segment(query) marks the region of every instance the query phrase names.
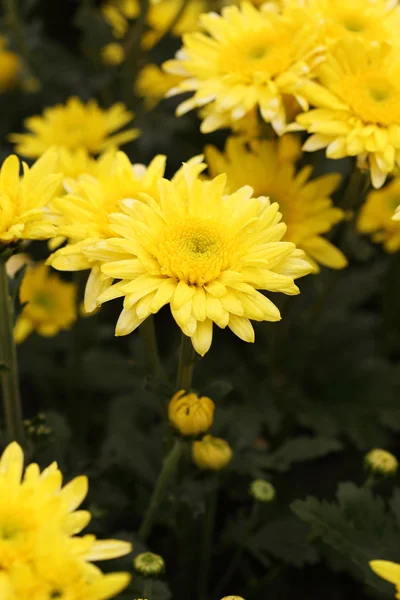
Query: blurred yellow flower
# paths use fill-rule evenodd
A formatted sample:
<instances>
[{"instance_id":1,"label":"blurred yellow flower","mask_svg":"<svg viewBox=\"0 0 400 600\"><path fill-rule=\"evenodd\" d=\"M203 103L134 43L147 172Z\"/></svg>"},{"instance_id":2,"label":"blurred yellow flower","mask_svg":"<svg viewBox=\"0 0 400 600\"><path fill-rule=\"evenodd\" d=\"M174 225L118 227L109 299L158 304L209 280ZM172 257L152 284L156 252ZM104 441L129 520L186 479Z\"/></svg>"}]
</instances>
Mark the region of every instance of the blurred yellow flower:
<instances>
[{"instance_id":1,"label":"blurred yellow flower","mask_svg":"<svg viewBox=\"0 0 400 600\"><path fill-rule=\"evenodd\" d=\"M345 37L332 48L325 62L321 64L318 71L320 83L310 82L301 88L309 101L318 108L297 116L298 128L295 124L291 129L304 129L313 134L305 143L304 150L312 151L327 147L326 154L328 158L337 159L347 156L357 156L360 162L369 164L373 187L378 188L382 186L386 178L400 163L400 57L399 52L386 43L371 45L359 39Z\"/></svg>"},{"instance_id":2,"label":"blurred yellow flower","mask_svg":"<svg viewBox=\"0 0 400 600\"><path fill-rule=\"evenodd\" d=\"M201 132L206 133L226 126L227 116L231 124L258 108L264 121L271 124L277 133L283 133L286 123L284 95L294 96L303 108L307 106L301 93L301 84L312 76L312 70L317 61L320 49L317 45L313 26L299 28L295 18L291 19L271 11L260 11L246 1L240 7L234 6L224 7L221 17L215 13L202 14L200 18L205 33L186 34L183 38L183 46L178 52L175 60L167 61L164 65L165 71L185 78L179 85L169 91L169 96L194 91L193 96L180 104L177 110L179 116L193 109L210 105L209 115L202 121Z\"/></svg>"},{"instance_id":3,"label":"blurred yellow flower","mask_svg":"<svg viewBox=\"0 0 400 600\"><path fill-rule=\"evenodd\" d=\"M181 77L163 72L160 67L155 64L148 64L143 67L139 73L136 83L136 91L138 96L144 98L146 108L149 110L158 104L165 96L167 91L179 83L183 79Z\"/></svg>"},{"instance_id":4,"label":"blurred yellow flower","mask_svg":"<svg viewBox=\"0 0 400 600\"><path fill-rule=\"evenodd\" d=\"M214 437L210 435L206 435L202 440L193 442L192 445L192 458L196 465L201 469L218 471L226 467L232 459L232 451L227 441L223 439Z\"/></svg>"},{"instance_id":5,"label":"blurred yellow flower","mask_svg":"<svg viewBox=\"0 0 400 600\"><path fill-rule=\"evenodd\" d=\"M54 173L58 158L56 150L49 150L29 169L25 164L23 175L20 175L20 162L17 156L11 155L5 160L0 170L0 252L3 245L14 244L22 239L47 239L53 236L55 232L55 228L50 219L47 212L47 207L60 187L62 176Z\"/></svg>"},{"instance_id":6,"label":"blurred yellow flower","mask_svg":"<svg viewBox=\"0 0 400 600\"><path fill-rule=\"evenodd\" d=\"M105 45L102 49L101 53L102 59L105 64L113 66L117 66L121 64L125 59L125 51L122 45L118 43L110 43Z\"/></svg>"},{"instance_id":7,"label":"blurred yellow flower","mask_svg":"<svg viewBox=\"0 0 400 600\"><path fill-rule=\"evenodd\" d=\"M400 221L393 215L400 203L400 178L395 178L387 185L381 189L372 191L368 194L365 203L362 205L357 223L357 227L360 232L365 234L369 234L374 242L382 243L385 250L390 253L396 252L400 247Z\"/></svg>"},{"instance_id":8,"label":"blurred yellow flower","mask_svg":"<svg viewBox=\"0 0 400 600\"><path fill-rule=\"evenodd\" d=\"M41 263L34 266L27 268L20 287L19 298L23 308L16 322L14 334L16 342L20 343L34 331L43 336L48 337L55 336L61 329L70 329L77 317L76 295L77 291L74 283L64 282L56 273L50 273L50 268Z\"/></svg>"},{"instance_id":9,"label":"blurred yellow flower","mask_svg":"<svg viewBox=\"0 0 400 600\"><path fill-rule=\"evenodd\" d=\"M369 562L371 569L378 575L382 578L396 586L396 598L400 598L400 565L396 563L384 560L374 560Z\"/></svg>"},{"instance_id":10,"label":"blurred yellow flower","mask_svg":"<svg viewBox=\"0 0 400 600\"><path fill-rule=\"evenodd\" d=\"M372 472L378 474L380 474L384 476L393 475L397 472L399 464L397 458L391 453L385 450L376 448L367 453L364 459L366 468Z\"/></svg>"},{"instance_id":11,"label":"blurred yellow flower","mask_svg":"<svg viewBox=\"0 0 400 600\"><path fill-rule=\"evenodd\" d=\"M63 184L66 192L69 188L68 183L68 179L76 179L85 174L89 174L95 176L97 175L99 161L94 158L87 150L82 148L75 150L71 150L64 147L59 148L58 160L56 170L63 174Z\"/></svg>"},{"instance_id":12,"label":"blurred yellow flower","mask_svg":"<svg viewBox=\"0 0 400 600\"><path fill-rule=\"evenodd\" d=\"M204 149L211 176L214 177L221 173L227 173L227 192L232 192L246 184L252 187L256 196L261 195L270 197L271 201L278 203L282 218L287 226L286 232L282 239L295 243L297 247L303 250L315 271L319 270L318 263L333 268L342 268L348 265L343 253L321 235L330 231L333 226L344 218L344 212L333 206L330 196L340 183L340 174L329 174L310 180L312 167L308 166L301 168L297 173L295 163L300 153L300 143L294 136L286 135L278 140L246 142L240 138L232 137L228 139L224 153L220 152L212 145Z\"/></svg>"},{"instance_id":13,"label":"blurred yellow flower","mask_svg":"<svg viewBox=\"0 0 400 600\"><path fill-rule=\"evenodd\" d=\"M137 328L149 315L156 313L165 305L169 304L175 321L200 355L204 355L211 346L214 322L221 328L228 327L244 341L254 342L254 332L250 319L258 321L277 321L281 318L278 308L258 290L280 292L291 295L300 293L293 280L310 272L312 267L304 260L304 253L292 243L280 241L286 230L276 203L271 205L267 198L254 198L252 187L246 186L229 195L225 195L226 176L222 175L209 182L199 179L199 164L185 164L179 181L161 180L158 185L159 199L143 195L120 202L123 213L110 215L111 229L121 237L95 243L83 249L88 257L102 262L101 270L106 277L122 279L98 297L99 304L117 297L124 297L124 307L116 326L116 335L127 335Z\"/></svg>"},{"instance_id":14,"label":"blurred yellow flower","mask_svg":"<svg viewBox=\"0 0 400 600\"><path fill-rule=\"evenodd\" d=\"M206 433L210 428L213 422L213 418L215 407L214 402L209 398L204 396L200 397L194 393L187 393L183 389L174 395L169 404L168 409L168 417L170 422L178 431L182 436L193 436Z\"/></svg>"},{"instance_id":15,"label":"blurred yellow flower","mask_svg":"<svg viewBox=\"0 0 400 600\"><path fill-rule=\"evenodd\" d=\"M0 94L11 89L17 84L21 69L21 62L19 56L15 53L9 50L7 50L5 37L0 35Z\"/></svg>"},{"instance_id":16,"label":"blurred yellow flower","mask_svg":"<svg viewBox=\"0 0 400 600\"><path fill-rule=\"evenodd\" d=\"M132 120L133 114L127 111L123 103L117 103L106 109L99 107L96 100L91 100L85 104L77 97L70 97L65 105L60 104L45 109L42 115L33 116L25 119L25 126L31 133L10 134L9 139L16 145L15 149L17 153L30 158L38 157L47 149L53 146L62 147L74 151L81 149L93 154L98 154L107 148L119 146L136 138L139 134L137 129L129 129L110 135L123 127Z\"/></svg>"}]
</instances>

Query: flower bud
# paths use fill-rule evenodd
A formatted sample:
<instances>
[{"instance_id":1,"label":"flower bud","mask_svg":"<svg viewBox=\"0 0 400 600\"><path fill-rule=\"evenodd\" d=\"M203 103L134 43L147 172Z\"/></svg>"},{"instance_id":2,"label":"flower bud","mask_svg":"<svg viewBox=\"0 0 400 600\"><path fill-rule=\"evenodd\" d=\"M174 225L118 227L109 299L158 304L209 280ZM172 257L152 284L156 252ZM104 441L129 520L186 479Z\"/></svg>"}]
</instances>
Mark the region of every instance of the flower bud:
<instances>
[{"instance_id":1,"label":"flower bud","mask_svg":"<svg viewBox=\"0 0 400 600\"><path fill-rule=\"evenodd\" d=\"M250 494L256 501L265 503L270 502L274 499L276 494L275 489L272 484L265 480L257 479L252 482L250 486Z\"/></svg>"},{"instance_id":2,"label":"flower bud","mask_svg":"<svg viewBox=\"0 0 400 600\"><path fill-rule=\"evenodd\" d=\"M193 393L186 394L185 390L181 390L175 394L169 404L168 413L170 422L179 432L183 436L194 436L205 433L209 430L213 422L213 418L215 406L212 400L206 396L200 397Z\"/></svg>"},{"instance_id":3,"label":"flower bud","mask_svg":"<svg viewBox=\"0 0 400 600\"><path fill-rule=\"evenodd\" d=\"M124 61L125 57L125 51L122 45L118 43L109 43L102 48L101 54L103 63L112 66L118 66Z\"/></svg>"},{"instance_id":4,"label":"flower bud","mask_svg":"<svg viewBox=\"0 0 400 600\"><path fill-rule=\"evenodd\" d=\"M193 442L192 447L192 458L196 465L201 469L205 469L217 471L222 469L228 465L232 458L232 451L228 443L223 439L214 437L210 435L206 435L202 440Z\"/></svg>"},{"instance_id":5,"label":"flower bud","mask_svg":"<svg viewBox=\"0 0 400 600\"><path fill-rule=\"evenodd\" d=\"M378 474L384 476L394 476L398 468L398 461L394 455L387 451L382 449L373 449L365 455L364 462L367 469L373 473Z\"/></svg>"},{"instance_id":6,"label":"flower bud","mask_svg":"<svg viewBox=\"0 0 400 600\"><path fill-rule=\"evenodd\" d=\"M160 575L164 572L165 568L165 564L163 558L156 554L150 552L146 552L138 555L133 559L133 565L135 572L143 577L156 577Z\"/></svg>"}]
</instances>

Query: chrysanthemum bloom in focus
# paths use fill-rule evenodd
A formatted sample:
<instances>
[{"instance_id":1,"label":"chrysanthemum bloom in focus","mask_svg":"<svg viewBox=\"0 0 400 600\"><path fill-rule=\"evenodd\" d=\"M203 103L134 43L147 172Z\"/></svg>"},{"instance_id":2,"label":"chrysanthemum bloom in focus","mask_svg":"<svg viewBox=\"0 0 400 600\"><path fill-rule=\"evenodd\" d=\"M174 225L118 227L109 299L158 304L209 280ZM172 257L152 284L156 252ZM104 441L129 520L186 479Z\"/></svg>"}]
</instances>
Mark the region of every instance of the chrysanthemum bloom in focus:
<instances>
[{"instance_id":1,"label":"chrysanthemum bloom in focus","mask_svg":"<svg viewBox=\"0 0 400 600\"><path fill-rule=\"evenodd\" d=\"M118 133L114 133L129 123L133 119L133 114L127 111L123 103L117 103L106 109L99 108L96 100L91 100L85 104L77 97L71 97L65 105L59 104L45 109L42 115L32 116L25 120L24 124L29 133L13 134L9 136L10 141L16 144L15 149L18 154L31 158L39 157L46 149L54 146L67 148L72 151L83 149L92 154L97 154L112 146L116 147L135 139L138 135L138 129L128 129Z\"/></svg>"},{"instance_id":2,"label":"chrysanthemum bloom in focus","mask_svg":"<svg viewBox=\"0 0 400 600\"><path fill-rule=\"evenodd\" d=\"M374 560L369 563L372 570L378 575L385 580L395 585L396 587L396 598L400 599L400 564L395 563L390 561L382 560Z\"/></svg>"},{"instance_id":3,"label":"chrysanthemum bloom in focus","mask_svg":"<svg viewBox=\"0 0 400 600\"><path fill-rule=\"evenodd\" d=\"M276 306L258 290L277 291L292 295L300 292L292 279L310 273L311 267L304 259L304 253L296 248L293 243L280 241L286 230L276 203L271 204L268 198L254 198L252 187L246 186L225 197L226 175L221 175L211 181L202 181L198 176L198 165L185 164L183 170L185 179L180 184L163 179L159 183L159 201L140 193L137 199L127 199L120 204L125 214L111 215L111 229L121 237L102 241L83 250L90 259L102 261L102 271L106 276L121 280L99 296L99 303L119 297L124 297L124 307L116 326L116 335L127 335L137 328L150 314L157 313L165 304L170 304L172 315L184 334L190 337L196 351L202 356L207 352L212 342L213 322L222 328L228 327L244 341L254 342L254 331L249 319L260 321L279 321L280 313Z\"/></svg>"},{"instance_id":4,"label":"chrysanthemum bloom in focus","mask_svg":"<svg viewBox=\"0 0 400 600\"><path fill-rule=\"evenodd\" d=\"M6 92L14 87L18 80L21 70L21 62L19 56L15 53L7 49L6 41L4 37L0 35L0 93Z\"/></svg>"},{"instance_id":5,"label":"chrysanthemum bloom in focus","mask_svg":"<svg viewBox=\"0 0 400 600\"><path fill-rule=\"evenodd\" d=\"M304 144L304 150L312 151L327 147L326 154L328 158L339 159L348 156L357 156L360 164L368 163L373 186L377 188L382 186L388 174L393 172L396 165L400 165L400 53L386 43L371 45L358 39L344 38L333 47L325 62L321 64L318 71L320 83L312 82L304 86L303 90L311 104L318 107L297 117L298 128L306 130L313 135Z\"/></svg>"},{"instance_id":6,"label":"chrysanthemum bloom in focus","mask_svg":"<svg viewBox=\"0 0 400 600\"><path fill-rule=\"evenodd\" d=\"M367 453L364 460L366 468L372 472L380 475L387 476L391 476L395 475L398 469L399 464L397 458L391 453L385 450L376 448Z\"/></svg>"},{"instance_id":7,"label":"chrysanthemum bloom in focus","mask_svg":"<svg viewBox=\"0 0 400 600\"><path fill-rule=\"evenodd\" d=\"M62 280L56 273L50 273L50 268L42 263L27 269L25 273L19 292L19 298L23 308L17 320L14 333L16 342L21 342L35 330L40 335L48 337L56 335L61 329L69 329L75 321L77 316L76 297L76 285Z\"/></svg>"},{"instance_id":8,"label":"chrysanthemum bloom in focus","mask_svg":"<svg viewBox=\"0 0 400 600\"><path fill-rule=\"evenodd\" d=\"M164 67L167 72L186 77L181 83L170 91L169 95L194 92L193 96L180 104L176 114L181 115L193 109L210 105L209 116L202 121L201 131L205 133L226 126L227 117L233 123L255 109L259 108L262 118L273 126L280 135L286 126L284 95L293 95L304 109L307 105L301 93L301 84L312 76L313 67L319 59L319 49L315 43L315 35L312 27L298 27L297 21L271 11L261 12L249 3L243 3L241 7L231 6L224 8L221 17L215 13L202 14L200 20L206 33L190 33L183 37L183 48L178 51L175 60L166 61Z\"/></svg>"},{"instance_id":9,"label":"chrysanthemum bloom in focus","mask_svg":"<svg viewBox=\"0 0 400 600\"><path fill-rule=\"evenodd\" d=\"M215 407L214 402L209 398L204 396L200 397L194 393L187 393L183 389L174 395L169 404L168 409L168 417L170 422L179 432L182 436L193 436L206 433L210 428L213 422L213 418Z\"/></svg>"},{"instance_id":10,"label":"chrysanthemum bloom in focus","mask_svg":"<svg viewBox=\"0 0 400 600\"><path fill-rule=\"evenodd\" d=\"M21 447L13 441L5 450L0 460L0 553L2 569L1 573L11 573L15 568L20 574L32 567L42 554L62 554L82 563L82 566L89 561L95 561L123 556L131 551L131 545L126 542L114 540L97 540L94 535L77 536L87 525L91 517L88 511L76 510L85 498L88 490L87 478L83 476L76 478L62 488L62 475L55 462L41 473L37 464L31 463L23 474L23 453ZM42 568L49 572L49 561L43 563Z\"/></svg>"},{"instance_id":11,"label":"chrysanthemum bloom in focus","mask_svg":"<svg viewBox=\"0 0 400 600\"><path fill-rule=\"evenodd\" d=\"M62 176L54 173L58 157L56 150L48 150L30 169L24 164L23 174L20 176L20 162L17 156L11 155L5 160L0 170L0 253L4 246L16 243L20 240L28 240L47 239L53 236L55 232L55 228L48 215L46 208L59 188Z\"/></svg>"},{"instance_id":12,"label":"chrysanthemum bloom in focus","mask_svg":"<svg viewBox=\"0 0 400 600\"><path fill-rule=\"evenodd\" d=\"M82 176L75 180L66 180L66 185L71 193L55 200L51 205L59 223L57 234L68 239L68 244L54 253L48 260L48 264L61 271L77 271L91 269L85 293L85 308L88 313L96 310L98 296L112 284L113 278L100 273L99 261L86 255L83 250L97 240L115 236L115 229L111 228L110 215L118 210L121 201L128 198L138 198L142 194L148 195L155 199L159 198L158 183L164 174L166 157L161 155L156 156L147 167L140 164L133 165L123 152L109 151L97 160L96 177ZM193 167L197 173L205 168L200 157L193 159ZM179 186L183 177L179 169L172 179ZM118 259L125 248L114 253L114 258Z\"/></svg>"},{"instance_id":13,"label":"chrysanthemum bloom in focus","mask_svg":"<svg viewBox=\"0 0 400 600\"><path fill-rule=\"evenodd\" d=\"M330 174L311 180L312 166L304 167L297 172L295 162L299 156L300 144L294 136L287 135L278 140L246 142L236 137L229 138L224 153L219 152L215 147L210 146L206 148L205 152L210 174L214 177L220 173L227 173L227 191L231 192L248 183L254 190L255 195L264 195L277 202L287 229L283 239L294 243L305 252L315 271L319 270L318 263L333 268L343 268L348 263L342 252L322 236L344 217L343 211L333 206L330 196L338 186L340 175Z\"/></svg>"},{"instance_id":14,"label":"chrysanthemum bloom in focus","mask_svg":"<svg viewBox=\"0 0 400 600\"><path fill-rule=\"evenodd\" d=\"M322 43L328 46L346 36L353 38L360 38L367 42L381 42L391 40L398 43L398 30L400 22L397 0L284 0L284 10L297 19L299 26L312 23L319 31L319 38Z\"/></svg>"},{"instance_id":15,"label":"chrysanthemum bloom in focus","mask_svg":"<svg viewBox=\"0 0 400 600\"><path fill-rule=\"evenodd\" d=\"M357 223L358 230L362 233L371 235L372 240L378 243L382 243L385 250L390 253L396 252L400 247L400 222L395 218L395 211L400 203L400 178L395 178L390 183L380 190L375 190L369 193L364 204L362 205Z\"/></svg>"},{"instance_id":16,"label":"chrysanthemum bloom in focus","mask_svg":"<svg viewBox=\"0 0 400 600\"><path fill-rule=\"evenodd\" d=\"M192 458L196 465L201 469L216 471L218 471L226 467L232 459L233 454L231 448L226 440L209 435L206 435L202 440L193 442L192 445Z\"/></svg>"}]
</instances>

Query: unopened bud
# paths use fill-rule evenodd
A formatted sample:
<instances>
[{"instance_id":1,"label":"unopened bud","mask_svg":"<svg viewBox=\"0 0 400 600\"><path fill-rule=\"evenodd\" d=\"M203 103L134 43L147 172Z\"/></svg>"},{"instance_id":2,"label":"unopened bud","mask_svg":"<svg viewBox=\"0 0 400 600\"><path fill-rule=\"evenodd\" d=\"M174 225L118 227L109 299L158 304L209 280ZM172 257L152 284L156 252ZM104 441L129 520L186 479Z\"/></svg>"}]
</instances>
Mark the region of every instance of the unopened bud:
<instances>
[{"instance_id":1,"label":"unopened bud","mask_svg":"<svg viewBox=\"0 0 400 600\"><path fill-rule=\"evenodd\" d=\"M270 482L261 479L257 479L252 482L250 486L250 494L256 501L265 503L270 502L274 499L276 494L274 486Z\"/></svg>"},{"instance_id":2,"label":"unopened bud","mask_svg":"<svg viewBox=\"0 0 400 600\"><path fill-rule=\"evenodd\" d=\"M195 463L199 468L217 471L226 467L232 458L232 451L227 441L207 434L202 440L193 442L192 447L192 456Z\"/></svg>"},{"instance_id":3,"label":"unopened bud","mask_svg":"<svg viewBox=\"0 0 400 600\"><path fill-rule=\"evenodd\" d=\"M206 433L210 428L213 422L213 418L215 406L213 402L210 398L204 396L200 397L194 393L186 393L184 389L174 395L169 404L168 410L168 414L170 422L178 431L183 436L194 436Z\"/></svg>"},{"instance_id":4,"label":"unopened bud","mask_svg":"<svg viewBox=\"0 0 400 600\"><path fill-rule=\"evenodd\" d=\"M156 577L160 575L164 572L165 568L165 564L163 558L156 554L150 552L146 552L138 555L133 559L133 566L136 573L144 577Z\"/></svg>"},{"instance_id":5,"label":"unopened bud","mask_svg":"<svg viewBox=\"0 0 400 600\"><path fill-rule=\"evenodd\" d=\"M398 468L398 461L394 455L387 451L382 449L374 449L367 453L364 459L365 466L370 472L381 475L386 476L393 476L396 472Z\"/></svg>"}]
</instances>

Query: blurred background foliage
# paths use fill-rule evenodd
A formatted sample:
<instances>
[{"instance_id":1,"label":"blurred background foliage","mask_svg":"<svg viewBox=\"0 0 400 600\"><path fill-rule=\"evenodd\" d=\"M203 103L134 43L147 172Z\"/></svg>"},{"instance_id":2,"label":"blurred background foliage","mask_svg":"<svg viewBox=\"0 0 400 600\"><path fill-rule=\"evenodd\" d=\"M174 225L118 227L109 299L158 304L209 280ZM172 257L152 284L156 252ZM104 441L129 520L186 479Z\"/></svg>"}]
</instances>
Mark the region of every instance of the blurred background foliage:
<instances>
[{"instance_id":1,"label":"blurred background foliage","mask_svg":"<svg viewBox=\"0 0 400 600\"><path fill-rule=\"evenodd\" d=\"M210 495L218 491L217 520L211 569L211 588L215 587L238 546L243 546L241 563L220 595L236 592L248 600L263 598L392 598L394 589L371 573L367 561L376 558L400 561L400 489L390 479L371 490L364 485L363 454L374 447L382 447L399 455L400 403L400 260L356 233L351 216L330 235L350 259L348 268L337 272L325 269L300 281L301 296L277 299L284 318L280 324L264 323L256 328L257 344L244 344L230 333L217 330L211 351L195 367L194 388L211 397L218 406L212 432L228 440L234 451L234 461L219 476L199 473L187 456L165 502L148 547L166 558L167 576L154 587L154 600L194 598L205 507ZM115 340L112 329L119 306L117 302L105 306L93 316L80 318L74 329L47 340L34 334L18 348L24 407L30 441L30 457L44 465L56 459L68 478L85 471L90 477L89 505L94 517L90 527L98 535L133 540L136 555L145 547L134 537L159 471L169 433L159 416L159 397L171 397L177 360L178 332L167 309L156 316L156 326L166 377L158 380L151 375L139 334ZM85 100L95 97L105 107L122 98L126 84L119 68L102 64L101 49L115 39L96 2L28 0L21 3L24 31L23 49L16 28L2 15L0 32L7 37L11 50L27 53L19 84L0 96L0 158L13 151L6 136L23 130L23 119L75 94ZM148 112L138 97L130 93L127 104L136 113L135 124L143 134L124 148L133 162L146 163L157 153L167 154L169 174L210 142L222 148L227 131L204 136L194 113L178 119L173 115L177 100L165 100ZM277 488L277 500L260 508L248 536L245 532L252 502L248 490L252 479L267 478ZM138 52L136 70L148 62L162 63L178 49L180 39L167 35L149 52ZM317 174L340 169L344 183L335 196L341 198L353 165L350 159L331 163L319 152L311 156ZM121 597L127 600L142 594L138 577ZM33 243L28 251L38 259L48 254L46 243ZM131 567L131 556L112 562L112 570Z\"/></svg>"}]
</instances>

